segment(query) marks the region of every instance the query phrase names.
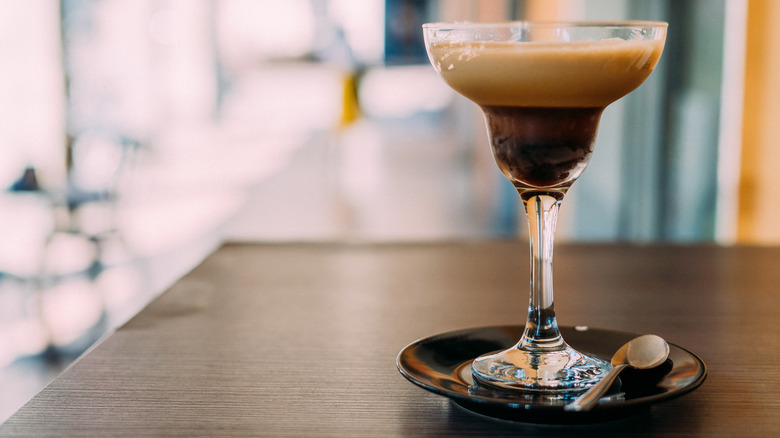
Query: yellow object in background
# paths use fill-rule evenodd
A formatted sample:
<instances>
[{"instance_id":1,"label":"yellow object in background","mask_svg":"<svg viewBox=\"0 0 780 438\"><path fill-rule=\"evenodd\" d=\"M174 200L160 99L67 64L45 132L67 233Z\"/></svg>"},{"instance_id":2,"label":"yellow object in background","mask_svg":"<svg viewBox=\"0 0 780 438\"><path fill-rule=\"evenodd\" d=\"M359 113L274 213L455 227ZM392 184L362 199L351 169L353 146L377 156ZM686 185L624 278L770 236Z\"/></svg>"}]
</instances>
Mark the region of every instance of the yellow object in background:
<instances>
[{"instance_id":1,"label":"yellow object in background","mask_svg":"<svg viewBox=\"0 0 780 438\"><path fill-rule=\"evenodd\" d=\"M747 16L747 45L746 49L744 103L737 240L742 243L780 243L780 184L777 180L777 174L780 167L780 123L780 40L776 37L775 24L780 17L780 2L773 0L749 0Z\"/></svg>"},{"instance_id":2,"label":"yellow object in background","mask_svg":"<svg viewBox=\"0 0 780 438\"><path fill-rule=\"evenodd\" d=\"M344 127L349 125L360 117L360 109L357 88L357 76L354 72L346 75L343 82L343 93L342 114L340 120L340 127Z\"/></svg>"}]
</instances>

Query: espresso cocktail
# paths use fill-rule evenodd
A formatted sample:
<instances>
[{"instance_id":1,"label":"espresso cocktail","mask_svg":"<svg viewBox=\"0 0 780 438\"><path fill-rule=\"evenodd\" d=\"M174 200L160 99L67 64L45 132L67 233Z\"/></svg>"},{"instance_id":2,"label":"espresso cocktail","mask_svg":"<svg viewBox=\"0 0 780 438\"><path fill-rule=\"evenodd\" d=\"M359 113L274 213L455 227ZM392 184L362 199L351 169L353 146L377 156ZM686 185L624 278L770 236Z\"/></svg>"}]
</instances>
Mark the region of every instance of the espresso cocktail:
<instances>
[{"instance_id":1,"label":"espresso cocktail","mask_svg":"<svg viewBox=\"0 0 780 438\"><path fill-rule=\"evenodd\" d=\"M432 65L449 86L478 105L484 113L493 154L499 168L518 190L528 214L531 249L531 291L524 337L512 348L476 358L472 365L473 378L479 383L496 387L540 392L579 391L591 386L610 370L611 365L607 360L574 350L561 338L553 305L552 272L553 235L559 206L567 190L585 169L592 155L601 114L606 106L640 86L654 69L662 53L667 23L626 21L610 23L545 23L513 22L489 24L459 24L433 23L424 25L426 45Z\"/></svg>"},{"instance_id":2,"label":"espresso cocktail","mask_svg":"<svg viewBox=\"0 0 780 438\"><path fill-rule=\"evenodd\" d=\"M448 85L480 106L485 114L491 145L499 168L517 188L562 187L570 185L583 171L592 153L601 114L606 106L638 87L650 74L659 60L664 44L663 40L626 40L616 38L596 41L554 42L443 42L431 44L429 51L433 65Z\"/></svg>"}]
</instances>

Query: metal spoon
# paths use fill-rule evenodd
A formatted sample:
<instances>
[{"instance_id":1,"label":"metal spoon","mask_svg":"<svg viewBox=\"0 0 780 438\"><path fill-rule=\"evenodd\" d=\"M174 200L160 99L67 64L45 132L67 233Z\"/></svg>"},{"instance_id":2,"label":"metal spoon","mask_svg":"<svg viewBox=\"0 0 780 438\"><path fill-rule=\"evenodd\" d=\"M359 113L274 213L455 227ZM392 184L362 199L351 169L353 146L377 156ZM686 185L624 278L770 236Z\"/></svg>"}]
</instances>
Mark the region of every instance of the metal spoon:
<instances>
[{"instance_id":1,"label":"metal spoon","mask_svg":"<svg viewBox=\"0 0 780 438\"><path fill-rule=\"evenodd\" d=\"M665 362L668 357L670 349L666 341L661 337L654 335L642 335L624 344L613 356L611 362L613 367L602 379L571 403L563 408L567 411L587 411L597 404L599 400L612 385L620 372L627 367L639 369L648 369L653 368Z\"/></svg>"}]
</instances>

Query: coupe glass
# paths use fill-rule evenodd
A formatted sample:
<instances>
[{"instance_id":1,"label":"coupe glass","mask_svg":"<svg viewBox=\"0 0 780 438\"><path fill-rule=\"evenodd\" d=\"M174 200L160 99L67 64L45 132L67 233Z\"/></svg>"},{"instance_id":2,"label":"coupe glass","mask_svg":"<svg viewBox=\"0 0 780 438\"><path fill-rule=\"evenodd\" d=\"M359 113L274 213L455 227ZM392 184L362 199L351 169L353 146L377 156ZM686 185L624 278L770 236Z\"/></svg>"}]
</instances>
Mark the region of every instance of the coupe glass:
<instances>
[{"instance_id":1,"label":"coupe glass","mask_svg":"<svg viewBox=\"0 0 780 438\"><path fill-rule=\"evenodd\" d=\"M575 350L566 344L559 331L554 309L552 268L554 232L558 210L566 192L585 169L593 152L599 121L605 107L635 89L651 74L661 55L665 41L667 24L662 22L621 21L552 23L518 22L492 23L428 23L423 26L426 47L432 65L449 86L478 105L485 115L490 145L498 168L515 186L523 202L529 222L531 262L530 302L524 334L515 346L507 350L478 357L471 365L475 382L501 388L541 392L581 391L597 382L612 366L607 360Z\"/></svg>"}]
</instances>

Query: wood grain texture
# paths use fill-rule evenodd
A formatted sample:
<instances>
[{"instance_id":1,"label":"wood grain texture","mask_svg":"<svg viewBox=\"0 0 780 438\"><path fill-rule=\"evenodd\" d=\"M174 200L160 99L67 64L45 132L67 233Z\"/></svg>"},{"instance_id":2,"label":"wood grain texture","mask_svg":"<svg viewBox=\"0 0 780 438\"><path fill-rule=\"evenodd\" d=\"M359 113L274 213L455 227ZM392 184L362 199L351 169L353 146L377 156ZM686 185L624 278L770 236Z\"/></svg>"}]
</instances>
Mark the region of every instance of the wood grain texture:
<instances>
[{"instance_id":1,"label":"wood grain texture","mask_svg":"<svg viewBox=\"0 0 780 438\"><path fill-rule=\"evenodd\" d=\"M0 427L0 436L460 436L545 436L730 437L771 436L780 430L780 299L780 248L691 246L560 245L556 250L556 306L560 323L657 334L700 355L709 367L708 379L698 390L628 418L584 426L539 426L498 421L471 414L406 381L395 368L395 357L408 342L437 333L473 326L524 323L527 300L527 248L519 241L389 244L227 244L76 363Z\"/></svg>"}]
</instances>

